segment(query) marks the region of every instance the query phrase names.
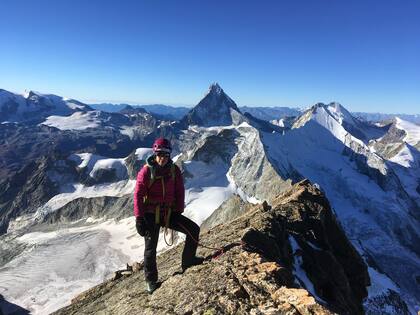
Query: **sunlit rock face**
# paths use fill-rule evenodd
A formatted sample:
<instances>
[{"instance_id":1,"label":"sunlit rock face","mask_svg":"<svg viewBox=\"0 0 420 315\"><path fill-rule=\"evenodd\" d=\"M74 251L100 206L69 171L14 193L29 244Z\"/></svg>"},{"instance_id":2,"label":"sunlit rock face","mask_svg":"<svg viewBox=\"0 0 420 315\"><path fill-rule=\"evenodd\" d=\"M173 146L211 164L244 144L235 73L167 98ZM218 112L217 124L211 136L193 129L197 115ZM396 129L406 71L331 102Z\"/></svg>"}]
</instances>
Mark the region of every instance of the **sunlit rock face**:
<instances>
[{"instance_id":1,"label":"sunlit rock face","mask_svg":"<svg viewBox=\"0 0 420 315\"><path fill-rule=\"evenodd\" d=\"M183 126L194 125L207 127L214 126L220 126L237 125L246 120L238 108L236 104L223 90L217 83L210 85L209 91L205 97L182 119L181 122Z\"/></svg>"},{"instance_id":2,"label":"sunlit rock face","mask_svg":"<svg viewBox=\"0 0 420 315\"><path fill-rule=\"evenodd\" d=\"M76 297L70 306L60 310L55 314L71 314L76 311L81 314L95 313L100 310L107 313L124 314L128 312L135 312L144 314L165 313L186 314L220 313L227 314L270 314L275 313L302 314L363 314L362 300L367 296L366 286L370 285L367 267L338 224L324 195L306 180L294 186L276 198L271 207L253 206L235 219L216 226L201 236L201 242L216 248L224 246L223 253L217 258L213 258L213 250L200 248L198 253L206 257L205 263L191 268L179 274L179 258L181 246L172 249L158 257L158 264L161 271L161 286L151 296L144 292L144 279L142 270L122 278L108 281Z\"/></svg>"}]
</instances>

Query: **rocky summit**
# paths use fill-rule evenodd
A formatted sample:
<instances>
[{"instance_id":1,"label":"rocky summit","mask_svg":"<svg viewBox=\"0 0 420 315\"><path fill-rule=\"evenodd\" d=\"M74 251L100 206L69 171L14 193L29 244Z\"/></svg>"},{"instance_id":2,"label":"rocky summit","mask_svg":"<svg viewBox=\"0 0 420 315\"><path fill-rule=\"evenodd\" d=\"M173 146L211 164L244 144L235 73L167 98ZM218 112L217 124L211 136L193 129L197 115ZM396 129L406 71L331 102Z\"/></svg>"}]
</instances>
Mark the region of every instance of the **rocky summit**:
<instances>
[{"instance_id":1,"label":"rocky summit","mask_svg":"<svg viewBox=\"0 0 420 315\"><path fill-rule=\"evenodd\" d=\"M217 83L213 83L210 87L208 92L204 98L192 109L185 116L181 121L181 126L185 128L190 125L195 125L208 127L213 126L221 126L238 125L246 120L238 108L236 104L223 90Z\"/></svg>"},{"instance_id":2,"label":"rocky summit","mask_svg":"<svg viewBox=\"0 0 420 315\"><path fill-rule=\"evenodd\" d=\"M200 242L209 248L199 247L198 254L206 257L204 263L181 272L180 263L182 243L158 256L158 264L161 285L151 296L144 292L145 284L141 264L122 272L115 273L115 277L75 297L67 307L59 310L54 314L335 314L363 314L362 300L367 296L366 288L370 283L367 266L346 237L323 193L308 181L304 180L296 184L273 200L271 206L266 203L248 208L232 221L217 225L202 233Z\"/></svg>"}]
</instances>

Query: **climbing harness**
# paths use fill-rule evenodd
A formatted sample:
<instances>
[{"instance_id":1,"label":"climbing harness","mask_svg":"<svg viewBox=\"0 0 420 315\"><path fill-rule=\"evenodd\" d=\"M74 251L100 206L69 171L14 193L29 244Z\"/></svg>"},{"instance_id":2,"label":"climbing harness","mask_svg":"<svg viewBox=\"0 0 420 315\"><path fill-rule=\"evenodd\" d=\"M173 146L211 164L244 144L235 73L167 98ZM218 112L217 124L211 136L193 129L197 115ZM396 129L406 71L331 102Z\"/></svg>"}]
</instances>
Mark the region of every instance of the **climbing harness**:
<instances>
[{"instance_id":1,"label":"climbing harness","mask_svg":"<svg viewBox=\"0 0 420 315\"><path fill-rule=\"evenodd\" d=\"M168 205L163 203L156 203L155 214L155 224L160 225L161 216L161 212L163 209L163 219L165 224L164 229L164 240L167 246L172 246L174 243L174 232L175 231L171 230L170 235L170 242L167 241L166 237L168 233L170 220L173 206L173 204ZM202 244L192 236L189 230L185 226L180 223L178 223L185 233L189 235L192 240L199 246L208 249L217 251L212 255L212 259L216 259L225 253L225 249L235 246L244 245L241 243L233 243L219 248L215 247L207 246ZM145 164L144 167L148 167L150 171L150 180L148 186L149 189L157 180L161 181L162 188L163 200L165 200L166 191L165 187L164 176L157 176L154 168L147 164ZM176 178L175 169L175 165L171 164L170 168L171 177L174 183ZM144 204L155 204L145 195L144 200Z\"/></svg>"},{"instance_id":2,"label":"climbing harness","mask_svg":"<svg viewBox=\"0 0 420 315\"><path fill-rule=\"evenodd\" d=\"M167 246L172 246L174 241L174 232L172 229L171 232L170 243L167 241L166 236L168 234L170 218L171 218L172 209L174 206L174 204L156 203L155 214L155 224L160 224L161 216L161 210L163 210L163 218L165 223L164 232L164 239ZM154 184L156 180L160 180L162 186L162 190L163 200L165 200L166 193L165 182L164 180L165 176L156 176L155 168L146 164L143 166L149 168L150 172L150 180L148 185L148 189ZM170 167L170 171L171 177L175 184L176 175L175 170L175 165L171 163ZM153 204L153 202L149 200L148 196L144 196L144 204Z\"/></svg>"}]
</instances>

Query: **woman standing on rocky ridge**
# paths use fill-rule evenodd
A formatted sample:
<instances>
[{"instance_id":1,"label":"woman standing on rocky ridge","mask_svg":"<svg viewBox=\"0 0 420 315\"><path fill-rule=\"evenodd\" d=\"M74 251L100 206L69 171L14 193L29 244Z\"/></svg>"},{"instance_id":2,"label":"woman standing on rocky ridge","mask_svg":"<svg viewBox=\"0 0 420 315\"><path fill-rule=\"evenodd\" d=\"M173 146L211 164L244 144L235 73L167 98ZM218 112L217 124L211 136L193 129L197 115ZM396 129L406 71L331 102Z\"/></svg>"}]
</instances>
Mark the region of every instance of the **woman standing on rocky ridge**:
<instances>
[{"instance_id":1,"label":"woman standing on rocky ridge","mask_svg":"<svg viewBox=\"0 0 420 315\"><path fill-rule=\"evenodd\" d=\"M184 270L189 267L203 262L203 258L196 257L196 253L200 229L198 225L183 215L184 207L185 190L182 176L180 170L169 157L172 149L169 139L157 138L152 147L154 154L147 159L146 163L138 173L134 195L134 214L136 218L136 227L139 234L145 238L144 263L144 268L146 283L146 289L150 294L158 288L158 273L156 261L156 251L159 235L160 227L169 228L186 234L186 239L182 256L182 269Z\"/></svg>"}]
</instances>

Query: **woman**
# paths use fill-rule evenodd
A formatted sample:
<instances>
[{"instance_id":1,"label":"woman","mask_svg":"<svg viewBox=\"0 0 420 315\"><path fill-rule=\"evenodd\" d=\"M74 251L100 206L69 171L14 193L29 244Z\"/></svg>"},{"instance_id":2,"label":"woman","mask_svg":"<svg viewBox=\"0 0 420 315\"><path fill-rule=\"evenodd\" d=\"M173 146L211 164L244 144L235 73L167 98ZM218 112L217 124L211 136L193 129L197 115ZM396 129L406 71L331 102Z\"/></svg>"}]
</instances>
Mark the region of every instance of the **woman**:
<instances>
[{"instance_id":1,"label":"woman","mask_svg":"<svg viewBox=\"0 0 420 315\"><path fill-rule=\"evenodd\" d=\"M186 239L182 256L182 269L184 270L189 267L203 262L203 258L196 257L196 253L200 229L198 225L186 217L181 214L184 210L184 200L185 192L182 175L178 167L174 164L170 158L170 154L172 150L169 139L159 138L154 143L152 147L154 154L147 159L146 164L138 173L134 195L134 214L136 218L136 227L139 234L145 238L144 263L144 268L146 283L146 289L150 294L157 289L158 272L156 262L156 249L158 241L160 227L166 227L186 234Z\"/></svg>"}]
</instances>

